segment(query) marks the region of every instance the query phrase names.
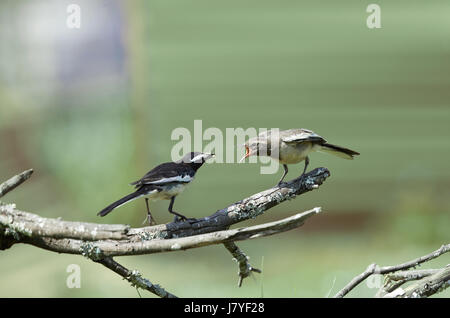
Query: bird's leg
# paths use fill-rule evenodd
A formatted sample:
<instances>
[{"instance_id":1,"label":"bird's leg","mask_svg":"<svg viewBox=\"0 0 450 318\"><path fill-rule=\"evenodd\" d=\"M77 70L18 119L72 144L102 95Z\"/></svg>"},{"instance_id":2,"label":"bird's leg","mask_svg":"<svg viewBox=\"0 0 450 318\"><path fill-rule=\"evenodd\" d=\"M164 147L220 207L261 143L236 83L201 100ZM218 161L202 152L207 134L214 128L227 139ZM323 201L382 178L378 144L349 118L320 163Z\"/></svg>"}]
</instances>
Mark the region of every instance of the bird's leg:
<instances>
[{"instance_id":1,"label":"bird's leg","mask_svg":"<svg viewBox=\"0 0 450 318\"><path fill-rule=\"evenodd\" d=\"M146 198L145 199L147 211L147 215L142 224L145 224L146 221L148 221L149 225L155 225L157 224L155 219L152 216L149 207L148 200L150 199Z\"/></svg>"},{"instance_id":2,"label":"bird's leg","mask_svg":"<svg viewBox=\"0 0 450 318\"><path fill-rule=\"evenodd\" d=\"M301 176L300 177L304 175L309 164L309 157L306 157L305 160L305 164L303 172Z\"/></svg>"},{"instance_id":3,"label":"bird's leg","mask_svg":"<svg viewBox=\"0 0 450 318\"><path fill-rule=\"evenodd\" d=\"M184 221L193 221L197 219L193 218L188 218L185 216L177 212L173 211L173 207L175 198L177 196L173 196L171 199L168 210L170 213L175 215L174 222L178 222L180 219Z\"/></svg>"},{"instance_id":4,"label":"bird's leg","mask_svg":"<svg viewBox=\"0 0 450 318\"><path fill-rule=\"evenodd\" d=\"M285 164L283 164L284 172L280 180L277 185L280 186L283 182L283 180L288 172L288 166Z\"/></svg>"}]
</instances>

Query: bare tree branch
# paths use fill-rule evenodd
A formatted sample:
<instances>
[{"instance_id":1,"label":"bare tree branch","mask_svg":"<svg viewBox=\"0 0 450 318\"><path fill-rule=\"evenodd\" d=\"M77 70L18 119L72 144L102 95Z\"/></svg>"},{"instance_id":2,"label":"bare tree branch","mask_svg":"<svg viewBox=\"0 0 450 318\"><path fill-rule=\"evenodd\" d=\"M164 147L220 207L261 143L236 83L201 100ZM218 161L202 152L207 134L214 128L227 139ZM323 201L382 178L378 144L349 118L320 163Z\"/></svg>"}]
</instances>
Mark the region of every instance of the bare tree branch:
<instances>
[{"instance_id":1,"label":"bare tree branch","mask_svg":"<svg viewBox=\"0 0 450 318\"><path fill-rule=\"evenodd\" d=\"M380 274L384 274L415 267L425 262L427 262L440 256L450 251L450 244L445 244L447 245L442 245L439 249L433 252L418 258L412 260L408 262L397 265L391 266L387 266L379 268L379 272Z\"/></svg>"},{"instance_id":2,"label":"bare tree branch","mask_svg":"<svg viewBox=\"0 0 450 318\"><path fill-rule=\"evenodd\" d=\"M137 232L128 235L126 239L97 239L93 241L87 241L70 237L56 238L40 235L36 236L31 232L21 231L18 237L17 242L25 243L58 253L78 254L89 255L89 257L95 260L107 257L138 255L183 250L221 243L251 239L280 233L301 226L307 218L320 212L320 208L314 208L314 209L280 220L255 226L226 230L177 238L167 239L154 238L144 236L142 232ZM0 214L2 209L0 206Z\"/></svg>"},{"instance_id":3,"label":"bare tree branch","mask_svg":"<svg viewBox=\"0 0 450 318\"><path fill-rule=\"evenodd\" d=\"M376 264L370 264L363 273L362 273L354 278L342 289L333 297L337 298L341 298L343 297L349 292L363 281L368 277L376 272L377 266Z\"/></svg>"},{"instance_id":4,"label":"bare tree branch","mask_svg":"<svg viewBox=\"0 0 450 318\"><path fill-rule=\"evenodd\" d=\"M412 284L404 289L400 287L389 293L383 296L386 298L397 297L411 298L428 297L445 289L450 286L450 266L446 266L446 267L438 270L432 274Z\"/></svg>"},{"instance_id":5,"label":"bare tree branch","mask_svg":"<svg viewBox=\"0 0 450 318\"><path fill-rule=\"evenodd\" d=\"M15 204L9 204L5 205L0 205L0 224L19 234L26 236L35 237L68 238L91 241L98 240L118 239L119 240L126 239L128 230L130 229L130 225L112 224L101 224L82 222L77 222L65 221L58 219L45 218L38 215L22 211L16 209Z\"/></svg>"},{"instance_id":6,"label":"bare tree branch","mask_svg":"<svg viewBox=\"0 0 450 318\"><path fill-rule=\"evenodd\" d=\"M378 267L378 265L374 264L369 265L365 271L351 280L348 284L335 295L336 298L340 298L343 297L368 277L373 274L385 274L407 269L414 267L438 257L441 255L450 251L450 244L446 244L448 245L443 245L437 250L431 253L402 264L392 266Z\"/></svg>"},{"instance_id":7,"label":"bare tree branch","mask_svg":"<svg viewBox=\"0 0 450 318\"><path fill-rule=\"evenodd\" d=\"M150 281L142 277L140 273L136 270L132 271L129 270L115 261L111 257L108 257L95 261L103 265L121 276L125 279L130 282L133 287L140 288L148 291L162 298L177 298L176 296L164 290L161 286L152 284Z\"/></svg>"},{"instance_id":8,"label":"bare tree branch","mask_svg":"<svg viewBox=\"0 0 450 318\"><path fill-rule=\"evenodd\" d=\"M320 212L319 207L278 221L236 229L228 229L232 225L259 216L269 209L287 200L293 199L298 195L318 188L330 174L326 168L317 168L299 178L253 195L216 212L210 216L198 219L193 222L178 222L140 228L131 228L127 225L113 225L64 221L57 219L45 218L35 214L18 210L14 204L0 204L0 250L6 249L17 243L24 243L59 253L80 254L102 264L128 280L132 285L149 291L161 297L176 297L160 287L141 277L137 271L130 271L111 258L117 256L148 254L189 249L214 244L224 244L238 261L240 269L240 282L253 271L259 272L248 264L246 256L233 242L276 234L301 226L307 218ZM24 180L11 183L17 185ZM19 174L14 180L22 179Z\"/></svg>"},{"instance_id":9,"label":"bare tree branch","mask_svg":"<svg viewBox=\"0 0 450 318\"><path fill-rule=\"evenodd\" d=\"M17 243L26 243L55 252L83 255L113 271L129 281L134 287L144 289L160 297L166 298L177 297L142 277L139 272L129 270L115 261L112 257L117 256L148 254L182 250L215 244L223 244L239 264L239 278L238 287L253 272L262 272L249 264L248 258L237 246L234 242L280 233L301 226L307 218L320 212L319 207L278 221L236 229L228 229L231 225L256 217L278 204L319 187L330 174L326 168L317 168L305 175L282 185L260 192L216 212L210 216L198 219L193 222L178 222L140 228L131 228L127 225L116 225L63 221L59 219L45 218L35 214L17 210L14 204L0 204L0 250L6 249ZM442 269L404 271L442 255L450 250L450 243L431 253L403 264L382 267L372 264L334 296L343 297L372 274L387 274L385 283L376 295L380 297L426 297L447 288L450 280L450 265ZM0 185L0 198L30 177L33 171L30 169L8 180ZM413 280L417 281L404 289L400 287L405 283Z\"/></svg>"},{"instance_id":10,"label":"bare tree branch","mask_svg":"<svg viewBox=\"0 0 450 318\"><path fill-rule=\"evenodd\" d=\"M32 174L33 173L33 169L29 169L13 177L1 184L0 185L0 198L7 194L7 193L11 191L28 179Z\"/></svg>"},{"instance_id":11,"label":"bare tree branch","mask_svg":"<svg viewBox=\"0 0 450 318\"><path fill-rule=\"evenodd\" d=\"M165 228L160 228L161 232L156 231L153 235L158 235L164 238L180 237L211 232L226 229L232 225L246 220L255 218L271 208L287 200L291 200L300 195L318 188L330 175L329 169L324 168L316 168L303 176L267 190L260 192L218 211L210 216L199 219L194 223L184 222L168 223Z\"/></svg>"},{"instance_id":12,"label":"bare tree branch","mask_svg":"<svg viewBox=\"0 0 450 318\"><path fill-rule=\"evenodd\" d=\"M399 271L391 273L385 275L383 286L379 290L375 296L376 297L383 297L388 294L395 290L404 284L410 281L415 280L420 280L424 278L434 274L440 271L440 269L423 269L419 270L411 270Z\"/></svg>"},{"instance_id":13,"label":"bare tree branch","mask_svg":"<svg viewBox=\"0 0 450 318\"><path fill-rule=\"evenodd\" d=\"M228 251L232 254L239 266L239 273L238 271L239 278L238 283L238 287L241 287L243 279L249 276L252 272L261 273L261 270L258 269L251 266L248 261L249 259L238 247L234 242L225 242L224 245Z\"/></svg>"},{"instance_id":14,"label":"bare tree branch","mask_svg":"<svg viewBox=\"0 0 450 318\"><path fill-rule=\"evenodd\" d=\"M177 238L212 232L227 229L232 225L261 215L267 210L283 202L294 198L299 195L317 188L330 174L326 168L317 168L301 177L286 183L281 187L275 187L253 195L216 212L210 216L198 219L194 222L175 222L159 225L133 229L125 225L113 225L66 221L44 218L34 214L17 210L14 204L0 205L0 226L7 228L17 236L34 237L49 237L53 239L62 238L71 238L90 241L104 239L126 239L140 241L144 240Z\"/></svg>"}]
</instances>

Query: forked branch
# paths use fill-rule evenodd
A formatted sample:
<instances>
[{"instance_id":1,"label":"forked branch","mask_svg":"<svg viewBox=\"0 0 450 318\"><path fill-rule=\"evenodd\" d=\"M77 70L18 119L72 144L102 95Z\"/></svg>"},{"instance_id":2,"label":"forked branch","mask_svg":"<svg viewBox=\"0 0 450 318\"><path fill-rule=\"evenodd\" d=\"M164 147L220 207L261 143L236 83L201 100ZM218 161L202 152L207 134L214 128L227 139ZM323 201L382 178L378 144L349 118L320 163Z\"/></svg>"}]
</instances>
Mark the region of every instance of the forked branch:
<instances>
[{"instance_id":1,"label":"forked branch","mask_svg":"<svg viewBox=\"0 0 450 318\"><path fill-rule=\"evenodd\" d=\"M18 210L14 204L0 204L0 250L6 249L18 243L24 243L55 252L83 255L109 268L129 281L135 286L149 291L160 297L174 297L174 295L145 279L136 271L130 271L115 261L112 257L119 256L148 254L182 250L215 244L223 244L238 261L239 267L239 283L252 272L259 272L248 264L245 254L233 242L261 237L280 233L301 226L307 218L321 211L319 207L278 221L236 229L228 229L232 225L256 217L278 204L319 187L331 173L325 168L317 168L299 178L270 189L260 192L220 210L209 216L188 222L177 222L140 228L131 228L127 225L113 225L67 221L51 218L45 218L35 214ZM31 173L27 171L0 185L0 189L6 189L3 194L11 190L28 178Z\"/></svg>"},{"instance_id":2,"label":"forked branch","mask_svg":"<svg viewBox=\"0 0 450 318\"><path fill-rule=\"evenodd\" d=\"M412 260L408 262L397 265L380 267L375 264L369 265L365 271L351 280L348 284L335 295L336 299L343 297L371 275L376 274L386 275L384 285L377 294L378 297L423 297L431 295L440 291L446 288L450 285L449 281L450 277L450 270L449 266L442 269L436 270L404 271L418 266L423 263L427 262L440 256L450 251L450 244L446 244L441 246L438 250L418 258ZM405 283L412 280L420 280L416 283L404 290L399 287Z\"/></svg>"}]
</instances>

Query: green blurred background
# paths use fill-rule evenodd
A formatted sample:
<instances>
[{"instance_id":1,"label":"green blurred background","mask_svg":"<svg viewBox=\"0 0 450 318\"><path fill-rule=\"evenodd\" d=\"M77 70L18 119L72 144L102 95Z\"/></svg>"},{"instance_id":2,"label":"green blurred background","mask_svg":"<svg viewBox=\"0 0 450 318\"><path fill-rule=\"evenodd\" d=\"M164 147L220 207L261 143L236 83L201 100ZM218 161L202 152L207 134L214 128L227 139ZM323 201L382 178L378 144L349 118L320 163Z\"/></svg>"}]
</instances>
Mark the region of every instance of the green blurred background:
<instances>
[{"instance_id":1,"label":"green blurred background","mask_svg":"<svg viewBox=\"0 0 450 318\"><path fill-rule=\"evenodd\" d=\"M237 289L237 265L221 245L180 252L117 259L126 266L138 270L147 278L179 296L206 297L323 297L334 294L371 262L389 266L421 256L449 242L450 214L450 141L450 1L380 1L382 29L368 29L366 23L368 1L164 0L142 1L76 0L81 8L81 29L66 28L67 6L74 1L57 0L11 1L0 2L0 181L31 167L36 171L30 180L3 199L7 202L15 202L20 209L53 218L91 222L124 223L139 227L145 215L145 201L138 200L101 219L95 215L101 208L130 191L129 184L157 164L170 160L172 130L180 126L193 130L194 119L203 119L203 128L310 128L334 143L362 152L356 160L348 161L322 154L312 154L310 167L327 166L333 175L318 189L281 205L246 225L278 219L320 205L325 212L308 220L303 227L280 235L238 243L256 267L263 267L263 274L244 281L243 287ZM60 255L24 245L18 245L0 253L0 297L138 297L136 290L111 271L80 256ZM201 169L195 182L176 201L176 210L199 218L275 184L281 175L259 175L259 164L210 164ZM81 268L81 289L66 288L67 265L78 264ZM152 203L152 213L160 224L173 220L167 211L168 201ZM356 288L349 296L359 297L374 296L376 281ZM446 255L426 266L437 267L450 263ZM290 167L289 178L301 173L303 164ZM449 289L438 296L449 297Z\"/></svg>"}]
</instances>

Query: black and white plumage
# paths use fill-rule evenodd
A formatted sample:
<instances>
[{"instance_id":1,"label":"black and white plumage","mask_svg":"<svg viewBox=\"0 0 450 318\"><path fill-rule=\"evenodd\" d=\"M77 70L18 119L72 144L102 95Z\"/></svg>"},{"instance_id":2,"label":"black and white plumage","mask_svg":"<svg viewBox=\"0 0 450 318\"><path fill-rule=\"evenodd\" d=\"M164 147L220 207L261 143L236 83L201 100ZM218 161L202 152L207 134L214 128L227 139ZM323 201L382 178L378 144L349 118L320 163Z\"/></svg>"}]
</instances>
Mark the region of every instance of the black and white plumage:
<instances>
[{"instance_id":1,"label":"black and white plumage","mask_svg":"<svg viewBox=\"0 0 450 318\"><path fill-rule=\"evenodd\" d=\"M185 155L182 159L175 162L171 162L163 163L157 166L144 175L140 180L130 183L136 187L136 191L109 205L98 213L99 216L105 216L113 210L125 204L141 197L145 197L147 209L147 218L150 224L152 223L152 217L149 209L148 200L170 200L169 212L182 219L187 220L185 216L177 212L173 211L173 205L176 196L184 191L185 187L193 180L198 169L204 164L206 160L214 156L213 154L197 152L192 152Z\"/></svg>"},{"instance_id":2,"label":"black and white plumage","mask_svg":"<svg viewBox=\"0 0 450 318\"><path fill-rule=\"evenodd\" d=\"M330 144L322 137L308 129L301 128L299 129L292 129L274 132L270 129L247 141L244 145L246 149L246 154L241 161L250 156L268 156L279 161L283 165L284 173L278 184L279 185L283 182L284 178L288 172L288 164L295 164L305 160L305 164L302 176L306 171L309 161L309 154L315 151L328 153L346 159L351 159L359 153L350 149Z\"/></svg>"}]
</instances>

